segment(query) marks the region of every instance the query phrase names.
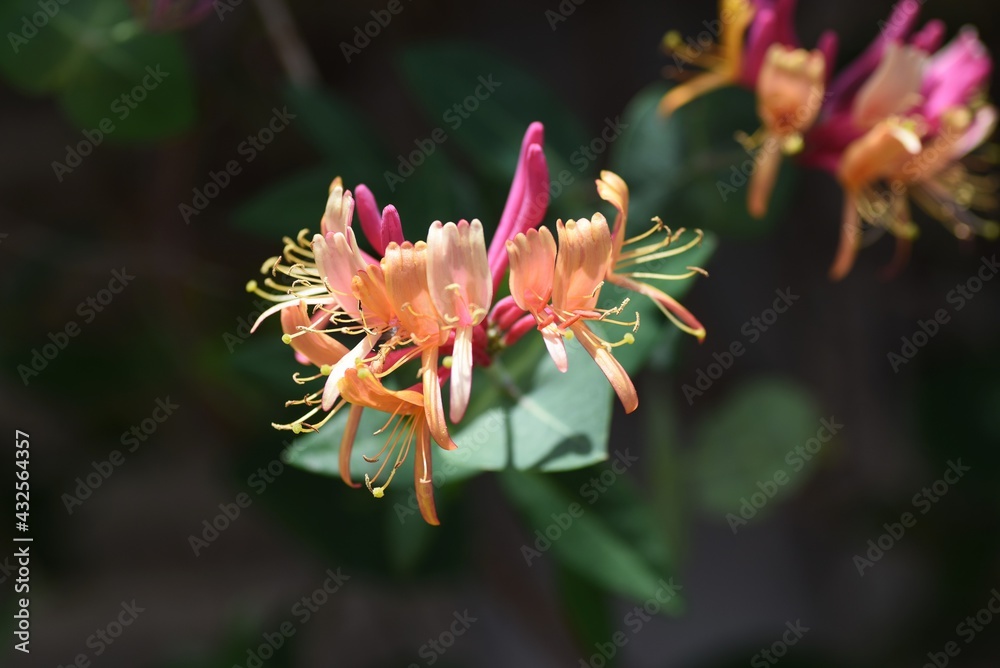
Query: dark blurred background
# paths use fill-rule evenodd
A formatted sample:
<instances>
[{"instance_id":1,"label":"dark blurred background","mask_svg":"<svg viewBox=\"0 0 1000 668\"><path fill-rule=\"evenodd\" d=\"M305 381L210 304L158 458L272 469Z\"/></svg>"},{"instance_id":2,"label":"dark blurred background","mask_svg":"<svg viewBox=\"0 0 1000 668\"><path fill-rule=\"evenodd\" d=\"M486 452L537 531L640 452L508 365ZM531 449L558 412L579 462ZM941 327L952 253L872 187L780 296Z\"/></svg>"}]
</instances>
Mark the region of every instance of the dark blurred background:
<instances>
[{"instance_id":1,"label":"dark blurred background","mask_svg":"<svg viewBox=\"0 0 1000 668\"><path fill-rule=\"evenodd\" d=\"M261 228L241 207L276 183L312 168L320 184L340 173L353 188L355 154L333 165L292 122L187 225L178 210L280 108L290 75L312 76L308 66L282 64L258 5L248 0L179 31L193 80L195 121L171 138L145 142L112 135L59 182L51 167L82 134L53 97L0 83L0 216L4 336L3 423L31 434L32 652L28 657L3 646L4 665L69 666L83 653L94 666L241 666L288 621L296 630L261 666L532 666L715 667L772 665L760 652L767 649L786 666L918 666L996 666L1000 660L999 620L970 636L957 627L983 609L1000 588L1000 351L1000 281L987 281L959 312L947 295L997 252L996 242L959 242L926 217L910 264L891 282L877 278L892 252L888 239L864 251L848 279L832 285L825 275L837 241L842 194L828 174L799 171L789 207L766 234L725 233L685 302L710 332L704 345L685 337L669 360L637 376L641 408L627 419L616 406L610 449L632 448L642 462L626 474L655 509L671 544L670 574L684 599L683 614L653 616L636 629L635 600L605 593L548 558L528 568L519 553L539 529L513 507L493 473L438 492L445 522L412 556L384 536L396 513L337 481L280 463L284 437L268 425L287 418L281 404L296 392L287 377L296 369L272 326L248 339L245 325L259 309L243 287L285 236L318 224L326 195L322 185L295 210ZM410 3L348 64L340 46L386 4L293 2L288 5L319 80L375 129L392 161L435 128L402 80L399 53L436 40L464 40L489 49L536 76L596 136L669 62L657 47L668 28L693 36L717 15L714 2L583 2L553 30L545 13L559 3ZM785 383L843 429L793 479L794 485L734 533L726 519L756 487L712 504L713 472L739 467L740 453L695 451L717 408L763 380ZM841 34L841 65L873 39L890 2L801 3L796 23L806 46L828 27ZM743 327L786 289L801 297L691 406L681 390L734 341L748 342ZM952 35L963 23L975 24L994 54L999 39L993 2L926 2L923 18L941 17ZM894 370L887 357L942 307L952 316L911 360ZM460 198L442 198L436 219L498 218L506 189L472 198L483 210L467 211ZM252 502L196 557L190 537L243 492ZM908 510L916 524L860 576L855 559ZM18 370L72 320L80 332L27 384ZM914 499L960 459L970 470L922 514ZM64 500L117 449L125 460L79 505ZM349 578L303 622L302 596L311 598L338 570ZM135 277L98 312L77 306L108 288L116 270ZM133 600L142 610L111 644L92 635L109 629ZM4 561L4 628L11 627L13 573ZM371 181L380 205L394 201L384 181ZM144 437L132 453L123 437L135 426ZM586 184L610 161L605 155L584 172ZM560 474L570 490L590 475ZM348 117L326 132L354 134ZM454 154L461 178L473 179L471 168ZM699 226L658 211L671 225ZM517 143L500 160L513 167Z\"/></svg>"}]
</instances>

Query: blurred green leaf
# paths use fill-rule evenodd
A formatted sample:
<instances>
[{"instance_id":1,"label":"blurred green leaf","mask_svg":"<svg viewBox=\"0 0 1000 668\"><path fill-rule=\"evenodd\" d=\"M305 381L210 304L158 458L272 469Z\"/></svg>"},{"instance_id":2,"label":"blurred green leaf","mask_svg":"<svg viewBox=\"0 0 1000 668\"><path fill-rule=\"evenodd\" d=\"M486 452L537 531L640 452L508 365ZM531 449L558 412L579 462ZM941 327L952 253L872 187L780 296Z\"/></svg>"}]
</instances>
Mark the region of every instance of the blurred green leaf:
<instances>
[{"instance_id":1,"label":"blurred green leaf","mask_svg":"<svg viewBox=\"0 0 1000 668\"><path fill-rule=\"evenodd\" d=\"M300 172L276 184L240 206L233 215L234 227L273 241L277 251L282 236L295 236L300 229L307 228L318 232L321 219L323 215L330 183L337 174L333 168L322 166Z\"/></svg>"},{"instance_id":2,"label":"blurred green leaf","mask_svg":"<svg viewBox=\"0 0 1000 668\"><path fill-rule=\"evenodd\" d=\"M613 148L613 168L628 182L633 194L633 206L642 211L660 215L669 226L699 228L734 237L751 237L769 233L782 218L792 193L792 171L785 160L772 196L768 214L761 220L751 217L746 208L747 180L744 171L749 172L754 160L733 137L739 131L752 134L759 126L752 93L735 87L720 90L695 100L678 110L668 119L661 118L656 106L668 87L658 82L641 91L630 103L624 115L628 127Z\"/></svg>"},{"instance_id":3,"label":"blurred green leaf","mask_svg":"<svg viewBox=\"0 0 1000 668\"><path fill-rule=\"evenodd\" d=\"M31 93L54 93L66 113L79 128L92 131L98 128L113 141L148 140L177 134L190 126L195 117L193 85L180 40L173 35L141 33L123 0L105 0L90 3L54 4L57 11L50 17L32 0L16 0L0 8L0 24L14 28L18 37L9 49L0 50L0 70L11 83Z\"/></svg>"},{"instance_id":4,"label":"blurred green leaf","mask_svg":"<svg viewBox=\"0 0 1000 668\"><path fill-rule=\"evenodd\" d=\"M485 216L475 184L457 169L442 151L433 152L406 178L399 177L382 143L360 114L347 102L329 90L289 87L286 92L290 113L297 115L295 125L303 135L324 157L323 166L306 169L282 181L242 205L233 217L236 227L267 238L278 238L286 234L293 234L304 227L317 232L323 212L330 182L337 176L343 177L345 187L352 190L360 183L365 183L372 191L381 209L392 203L400 213L405 237L409 239L424 238L430 224L436 220L470 219ZM516 145L509 150L516 156Z\"/></svg>"},{"instance_id":5,"label":"blurred green leaf","mask_svg":"<svg viewBox=\"0 0 1000 668\"><path fill-rule=\"evenodd\" d=\"M526 560L542 559L545 552L538 548L550 544L552 552L566 568L603 587L636 600L652 599L668 574L644 557L643 550L635 547L633 540L636 528L647 534L655 529L647 509L637 500L620 500L603 513L600 505L587 502L566 493L550 477L531 472L507 470L500 474L500 481L507 494L520 509L534 528L522 554ZM665 612L676 613L681 609L681 598L675 595L664 604ZM605 493L606 498L613 490L624 491L624 480L618 480Z\"/></svg>"},{"instance_id":6,"label":"blurred green leaf","mask_svg":"<svg viewBox=\"0 0 1000 668\"><path fill-rule=\"evenodd\" d=\"M690 467L695 481L697 498L710 513L739 514L741 499L762 491L758 483L775 490L775 497L782 498L801 486L816 467L807 460L813 456L807 452L804 457L795 451L816 435L821 426L818 409L804 388L787 381L764 379L743 383L698 425ZM788 478L784 484L774 483L777 472L783 472Z\"/></svg>"},{"instance_id":7,"label":"blurred green leaf","mask_svg":"<svg viewBox=\"0 0 1000 668\"><path fill-rule=\"evenodd\" d=\"M571 156L591 140L576 114L555 95L550 85L503 57L480 46L464 43L440 42L410 48L403 53L398 61L403 78L423 108L429 120L447 136L443 146L454 140L466 153L487 178L506 181L513 172L522 138L529 124L540 120L546 127L547 156L551 175L570 168ZM589 181L576 179L573 186L579 193L589 186Z\"/></svg>"},{"instance_id":8,"label":"blurred green leaf","mask_svg":"<svg viewBox=\"0 0 1000 668\"><path fill-rule=\"evenodd\" d=\"M346 188L353 188L355 183L368 183L377 196L379 190L377 186L384 181L383 173L390 159L383 145L368 122L350 103L335 92L325 88L307 88L288 86L284 92L290 112L297 116L294 126L323 157L326 163L334 166L334 172L327 176L327 184L337 175L344 177ZM319 202L321 214L324 202Z\"/></svg>"}]
</instances>

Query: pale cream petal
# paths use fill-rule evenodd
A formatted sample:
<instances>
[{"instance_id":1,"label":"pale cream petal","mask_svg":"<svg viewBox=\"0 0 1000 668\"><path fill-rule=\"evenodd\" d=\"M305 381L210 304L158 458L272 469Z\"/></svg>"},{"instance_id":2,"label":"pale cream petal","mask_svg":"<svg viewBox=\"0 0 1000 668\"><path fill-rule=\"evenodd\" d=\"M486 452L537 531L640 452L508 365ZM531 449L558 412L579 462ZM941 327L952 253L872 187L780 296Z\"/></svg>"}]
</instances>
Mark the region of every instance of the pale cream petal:
<instances>
[{"instance_id":1,"label":"pale cream petal","mask_svg":"<svg viewBox=\"0 0 1000 668\"><path fill-rule=\"evenodd\" d=\"M471 326L456 328L452 356L450 387L450 416L452 423L459 423L464 415L471 395L473 358L472 344L473 330Z\"/></svg>"}]
</instances>

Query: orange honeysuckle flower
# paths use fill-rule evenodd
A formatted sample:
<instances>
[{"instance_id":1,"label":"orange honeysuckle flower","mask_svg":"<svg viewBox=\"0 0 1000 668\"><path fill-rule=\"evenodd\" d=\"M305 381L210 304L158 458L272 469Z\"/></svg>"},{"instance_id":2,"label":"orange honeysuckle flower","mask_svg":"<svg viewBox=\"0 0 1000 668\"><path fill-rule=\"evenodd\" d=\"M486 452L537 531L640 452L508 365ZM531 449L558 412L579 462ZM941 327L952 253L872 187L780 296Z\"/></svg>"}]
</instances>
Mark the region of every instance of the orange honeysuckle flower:
<instances>
[{"instance_id":1,"label":"orange honeysuckle flower","mask_svg":"<svg viewBox=\"0 0 1000 668\"><path fill-rule=\"evenodd\" d=\"M623 323L610 320L608 316L620 314L623 306L613 309L597 309L599 294L611 260L612 240L605 218L598 212L590 219L557 221L558 248L555 254L551 233L546 229L519 234L507 243L511 272L510 284L513 296L519 307L533 315L555 363L562 372L567 365L561 337L566 336L568 331L579 340L607 377L627 412L633 412L638 404L637 393L628 375L611 353L613 347L634 341L633 333L627 333L622 341L612 344L601 339L585 324L588 319L638 327L638 322Z\"/></svg>"},{"instance_id":2,"label":"orange honeysuckle flower","mask_svg":"<svg viewBox=\"0 0 1000 668\"><path fill-rule=\"evenodd\" d=\"M744 70L743 57L745 34L755 14L754 5L748 0L719 0L719 21L721 28L717 47L707 49L685 46L679 33L671 31L664 37L663 48L684 63L699 66L705 71L674 87L660 100L659 112L666 117L692 100L716 89L739 82Z\"/></svg>"},{"instance_id":3,"label":"orange honeysuckle flower","mask_svg":"<svg viewBox=\"0 0 1000 668\"><path fill-rule=\"evenodd\" d=\"M695 230L696 238L680 247L668 248L686 230L682 228L672 233L658 218L654 218L655 225L647 232L626 240L626 226L628 213L629 195L627 184L615 173L606 170L601 172L601 177L596 183L600 197L614 206L617 212L612 233L613 247L605 278L609 282L625 289L645 295L654 302L665 316L679 328L702 341L706 335L705 328L689 311L672 297L642 280L682 280L698 274L708 275L704 270L694 267L687 267L688 271L682 274L666 274L635 270L639 266L681 254L700 243L704 234L699 230ZM666 238L625 252L625 247L645 239L659 230L666 230Z\"/></svg>"},{"instance_id":4,"label":"orange honeysuckle flower","mask_svg":"<svg viewBox=\"0 0 1000 668\"><path fill-rule=\"evenodd\" d=\"M441 326L441 319L435 308L428 284L428 259L427 244L419 240L415 245L405 241L402 245L392 242L387 246L382 264L386 282L386 294L400 325L388 348L397 345L413 345L412 351L398 362L393 368L419 354L421 358L421 375L423 382L423 396L429 428L436 442L445 449L457 448L448 435L443 406L438 367L439 348L447 342L449 332Z\"/></svg>"},{"instance_id":5,"label":"orange honeysuckle flower","mask_svg":"<svg viewBox=\"0 0 1000 668\"><path fill-rule=\"evenodd\" d=\"M474 220L470 223L463 220L457 224L436 222L429 229L427 240L427 279L430 296L444 323L455 330L451 369L450 417L453 422L459 422L463 417L469 401L471 392L473 357L473 328L481 323L488 313L492 301L493 283L487 256L484 234L480 221Z\"/></svg>"},{"instance_id":6,"label":"orange honeysuckle flower","mask_svg":"<svg viewBox=\"0 0 1000 668\"><path fill-rule=\"evenodd\" d=\"M916 125L897 118L891 118L879 123L860 138L851 143L845 150L836 175L844 189L845 197L839 249L829 272L832 280L840 280L850 271L859 247L862 220L873 221L883 220L885 203L873 186L881 180L900 173L907 161L921 152L921 140ZM901 239L912 239L916 233L916 227L910 217L908 204L905 197L894 197L890 204L895 210L890 217L892 233Z\"/></svg>"},{"instance_id":7,"label":"orange honeysuckle flower","mask_svg":"<svg viewBox=\"0 0 1000 668\"><path fill-rule=\"evenodd\" d=\"M819 50L795 49L776 43L769 47L757 80L757 110L764 126L754 135L743 139L744 148L758 151L758 166L751 178L748 194L748 209L751 215L759 218L765 215L783 155L794 155L803 149L803 134L812 127L822 106L825 86L825 55Z\"/></svg>"},{"instance_id":8,"label":"orange honeysuckle flower","mask_svg":"<svg viewBox=\"0 0 1000 668\"><path fill-rule=\"evenodd\" d=\"M431 446L431 432L424 406L424 397L420 391L409 389L394 391L385 388L373 371L363 367L353 367L347 370L339 382L341 395L351 406L351 412L341 444L340 455L341 475L348 484L352 484L349 471L350 456L357 430L361 409L370 408L390 414L389 420L377 433L385 432L391 422L396 421L383 448L375 457L365 457L366 461L374 463L386 455L384 460L374 476L365 475L366 486L376 498L381 498L399 466L404 462L415 440L414 483L419 509L424 520L431 525L439 525L433 494ZM391 460L391 469L384 483L375 485Z\"/></svg>"}]
</instances>

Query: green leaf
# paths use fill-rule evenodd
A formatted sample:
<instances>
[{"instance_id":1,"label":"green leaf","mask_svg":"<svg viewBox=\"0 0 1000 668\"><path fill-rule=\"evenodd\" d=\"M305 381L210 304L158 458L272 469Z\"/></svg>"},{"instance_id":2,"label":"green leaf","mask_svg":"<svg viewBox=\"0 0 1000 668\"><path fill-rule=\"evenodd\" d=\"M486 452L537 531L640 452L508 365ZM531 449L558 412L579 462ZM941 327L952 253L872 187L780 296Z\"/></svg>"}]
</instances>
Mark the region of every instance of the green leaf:
<instances>
[{"instance_id":1,"label":"green leaf","mask_svg":"<svg viewBox=\"0 0 1000 668\"><path fill-rule=\"evenodd\" d=\"M193 85L180 40L173 35L141 33L123 0L103 0L92 3L57 5L58 11L24 44L18 43L18 49L0 49L0 70L10 82L30 93L54 93L66 113L78 127L88 130L100 128L102 133L114 141L149 140L177 134L190 126L195 117ZM0 23L17 27L27 35L22 18L40 12L37 2L17 1L0 10Z\"/></svg>"},{"instance_id":2,"label":"green leaf","mask_svg":"<svg viewBox=\"0 0 1000 668\"><path fill-rule=\"evenodd\" d=\"M753 133L759 126L752 93L735 87L717 91L691 102L664 119L658 113L657 104L668 88L665 84L657 83L641 91L630 103L624 115L628 126L613 148L613 166L632 188L634 208L658 213L668 225L703 229L734 237L758 236L772 231L787 209L793 186L789 161L785 160L772 196L768 214L760 220L751 217L746 208L747 186L745 173L753 164L753 159L734 138L737 132Z\"/></svg>"},{"instance_id":3,"label":"green leaf","mask_svg":"<svg viewBox=\"0 0 1000 668\"><path fill-rule=\"evenodd\" d=\"M691 466L698 499L707 511L721 514L738 513L743 499L762 491L758 483L776 490L776 498L782 498L801 486L817 465L796 453L796 448L802 448L808 440L815 437L821 426L819 411L805 389L789 381L763 379L748 382L740 386L717 408L702 421L697 430ZM778 473L779 483L774 482Z\"/></svg>"},{"instance_id":4,"label":"green leaf","mask_svg":"<svg viewBox=\"0 0 1000 668\"><path fill-rule=\"evenodd\" d=\"M565 567L602 587L637 600L651 599L662 586L660 581L667 577L664 569L653 564L643 553L649 549L636 545L634 538L638 531L648 535L654 528L647 510L640 502L623 497L602 513L601 502L590 504L565 492L550 477L531 472L507 470L500 475L501 484L508 496L522 511L532 526L551 542L551 551ZM544 557L544 551L539 557L534 543L539 533L532 531L531 539L521 555L532 563ZM668 613L677 613L681 608L681 598L674 596L664 606ZM618 479L604 494L606 499L613 490L626 493L624 479ZM661 555L654 561L662 561Z\"/></svg>"}]
</instances>

